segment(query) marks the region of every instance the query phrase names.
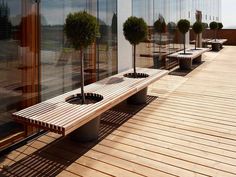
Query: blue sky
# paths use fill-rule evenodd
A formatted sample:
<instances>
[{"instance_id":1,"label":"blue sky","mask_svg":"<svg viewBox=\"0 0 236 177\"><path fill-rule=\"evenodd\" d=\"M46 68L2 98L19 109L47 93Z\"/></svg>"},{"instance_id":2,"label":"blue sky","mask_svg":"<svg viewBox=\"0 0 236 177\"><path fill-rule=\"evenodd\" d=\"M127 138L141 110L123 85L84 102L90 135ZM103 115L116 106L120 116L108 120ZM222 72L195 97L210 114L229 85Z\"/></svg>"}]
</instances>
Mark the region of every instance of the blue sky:
<instances>
[{"instance_id":1,"label":"blue sky","mask_svg":"<svg viewBox=\"0 0 236 177\"><path fill-rule=\"evenodd\" d=\"M225 28L232 28L232 27L236 28L236 0L222 0L222 21L224 25Z\"/></svg>"}]
</instances>

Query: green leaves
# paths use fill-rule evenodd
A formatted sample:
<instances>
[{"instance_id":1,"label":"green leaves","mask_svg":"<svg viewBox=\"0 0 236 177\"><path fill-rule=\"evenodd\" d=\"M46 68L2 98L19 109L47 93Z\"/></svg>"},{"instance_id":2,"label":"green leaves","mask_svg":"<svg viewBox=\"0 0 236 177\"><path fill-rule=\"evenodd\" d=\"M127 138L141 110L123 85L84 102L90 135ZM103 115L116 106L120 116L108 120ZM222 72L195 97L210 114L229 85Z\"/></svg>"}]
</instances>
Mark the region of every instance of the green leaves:
<instances>
[{"instance_id":1,"label":"green leaves","mask_svg":"<svg viewBox=\"0 0 236 177\"><path fill-rule=\"evenodd\" d=\"M220 21L218 24L218 29L222 29L223 27L223 25Z\"/></svg>"},{"instance_id":2,"label":"green leaves","mask_svg":"<svg viewBox=\"0 0 236 177\"><path fill-rule=\"evenodd\" d=\"M156 22L155 20L154 27L155 31L158 33L165 33L167 30L167 28L165 20L162 16L162 19L160 16Z\"/></svg>"},{"instance_id":3,"label":"green leaves","mask_svg":"<svg viewBox=\"0 0 236 177\"><path fill-rule=\"evenodd\" d=\"M195 22L192 27L192 28L195 34L199 34L202 33L203 29L204 30L203 24L202 23L197 21L198 22Z\"/></svg>"},{"instance_id":4,"label":"green leaves","mask_svg":"<svg viewBox=\"0 0 236 177\"><path fill-rule=\"evenodd\" d=\"M136 45L138 44L142 41L146 39L148 31L148 28L146 22L141 18L133 17L129 17L123 25L123 29L124 35L127 41L128 40L132 45Z\"/></svg>"},{"instance_id":5,"label":"green leaves","mask_svg":"<svg viewBox=\"0 0 236 177\"><path fill-rule=\"evenodd\" d=\"M186 34L189 30L190 26L190 22L186 19L183 19L179 20L179 22L177 24L179 30L182 34Z\"/></svg>"},{"instance_id":6,"label":"green leaves","mask_svg":"<svg viewBox=\"0 0 236 177\"><path fill-rule=\"evenodd\" d=\"M94 42L99 34L99 25L97 21L96 17L93 16L84 11L85 12L79 12L71 13L67 16L65 26L64 24L64 28L66 35L68 39L72 44L75 49L81 49L86 48Z\"/></svg>"},{"instance_id":7,"label":"green leaves","mask_svg":"<svg viewBox=\"0 0 236 177\"><path fill-rule=\"evenodd\" d=\"M210 23L210 28L211 30L215 30L218 29L218 23L214 21Z\"/></svg>"}]
</instances>

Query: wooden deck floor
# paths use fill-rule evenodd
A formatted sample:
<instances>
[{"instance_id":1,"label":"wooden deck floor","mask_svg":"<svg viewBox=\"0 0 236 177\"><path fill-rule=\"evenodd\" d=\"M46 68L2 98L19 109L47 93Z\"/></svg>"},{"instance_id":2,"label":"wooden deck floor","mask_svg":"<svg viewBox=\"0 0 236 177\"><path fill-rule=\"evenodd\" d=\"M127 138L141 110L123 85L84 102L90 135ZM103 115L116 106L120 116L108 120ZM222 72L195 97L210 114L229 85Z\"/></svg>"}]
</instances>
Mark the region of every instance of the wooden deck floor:
<instances>
[{"instance_id":1,"label":"wooden deck floor","mask_svg":"<svg viewBox=\"0 0 236 177\"><path fill-rule=\"evenodd\" d=\"M69 137L61 138L54 134L50 133L16 150L5 156L0 158L1 172L3 176L35 177L38 176L58 176L65 177L70 176L101 177L111 176L130 177L137 176L160 177L172 176L189 177L202 177L206 176L223 177L236 177L236 68L236 47L226 47L219 53L208 53L204 63L196 68L191 73L183 73L176 71L152 85L149 91L149 100L147 105L141 106L131 106L127 107L125 103L107 112L103 115L99 141L91 143L79 143L72 140Z\"/></svg>"}]
</instances>

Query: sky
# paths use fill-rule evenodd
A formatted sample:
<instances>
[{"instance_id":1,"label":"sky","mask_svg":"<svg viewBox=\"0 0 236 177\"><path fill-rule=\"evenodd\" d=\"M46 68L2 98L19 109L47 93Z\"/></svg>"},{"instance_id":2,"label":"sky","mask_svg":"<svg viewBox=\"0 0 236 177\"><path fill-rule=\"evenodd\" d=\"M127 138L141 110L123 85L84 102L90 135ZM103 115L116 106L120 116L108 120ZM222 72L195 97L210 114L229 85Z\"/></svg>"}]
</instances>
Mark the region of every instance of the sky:
<instances>
[{"instance_id":1,"label":"sky","mask_svg":"<svg viewBox=\"0 0 236 177\"><path fill-rule=\"evenodd\" d=\"M224 26L224 28L235 28L236 30L236 7L235 9L236 5L236 0L222 0L222 22Z\"/></svg>"}]
</instances>

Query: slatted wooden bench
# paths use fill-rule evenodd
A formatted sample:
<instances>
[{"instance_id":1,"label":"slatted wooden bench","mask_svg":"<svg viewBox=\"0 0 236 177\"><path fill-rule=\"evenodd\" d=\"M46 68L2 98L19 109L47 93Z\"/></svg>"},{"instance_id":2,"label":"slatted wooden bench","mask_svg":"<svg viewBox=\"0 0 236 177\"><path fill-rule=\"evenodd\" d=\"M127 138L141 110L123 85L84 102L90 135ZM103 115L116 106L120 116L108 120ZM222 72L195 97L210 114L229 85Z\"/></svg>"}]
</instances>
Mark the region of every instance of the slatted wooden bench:
<instances>
[{"instance_id":1,"label":"slatted wooden bench","mask_svg":"<svg viewBox=\"0 0 236 177\"><path fill-rule=\"evenodd\" d=\"M214 39L207 42L212 45L212 50L215 51L219 51L223 48L223 44L227 42L229 40L225 39L218 39L214 40Z\"/></svg>"},{"instance_id":2,"label":"slatted wooden bench","mask_svg":"<svg viewBox=\"0 0 236 177\"><path fill-rule=\"evenodd\" d=\"M183 52L184 51L181 51L168 55L167 58L174 58L178 59L180 68L186 70L190 70L192 69L192 65L193 61L197 63L201 63L202 59L202 54L210 50L209 48L198 48L198 50L191 49L187 49L186 52L186 53L190 53L188 55L184 55Z\"/></svg>"},{"instance_id":3,"label":"slatted wooden bench","mask_svg":"<svg viewBox=\"0 0 236 177\"><path fill-rule=\"evenodd\" d=\"M94 93L99 94L103 96L103 100L99 102L94 104L80 105L71 104L66 102L65 100L72 95L80 94L80 88L40 103L27 108L17 112L13 113L13 118L17 121L24 124L37 127L57 133L65 136L94 119L106 111L111 108L135 94L136 94L146 88L151 84L167 74L168 74L168 71L164 70L149 69L143 68L137 68L137 72L141 73L145 73L149 75L149 77L140 79L135 79L129 78L122 76L126 73L132 72L132 70L127 71L110 77L100 81L96 82L85 87L85 92L90 93Z\"/></svg>"}]
</instances>

